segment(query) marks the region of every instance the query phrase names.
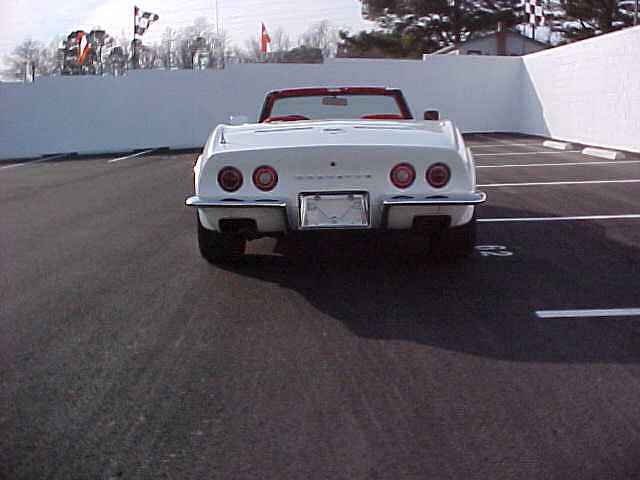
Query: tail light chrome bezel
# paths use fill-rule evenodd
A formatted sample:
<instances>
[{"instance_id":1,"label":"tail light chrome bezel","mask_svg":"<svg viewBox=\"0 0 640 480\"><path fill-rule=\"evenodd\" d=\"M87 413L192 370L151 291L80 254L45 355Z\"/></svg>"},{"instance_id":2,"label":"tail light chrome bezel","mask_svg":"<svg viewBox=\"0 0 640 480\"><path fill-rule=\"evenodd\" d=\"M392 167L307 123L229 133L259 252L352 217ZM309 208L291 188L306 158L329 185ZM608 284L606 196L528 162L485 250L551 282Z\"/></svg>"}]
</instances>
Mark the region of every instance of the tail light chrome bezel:
<instances>
[{"instance_id":1,"label":"tail light chrome bezel","mask_svg":"<svg viewBox=\"0 0 640 480\"><path fill-rule=\"evenodd\" d=\"M415 169L411 164L407 163L401 163L394 166L391 170L389 174L390 180L393 185L398 188L403 189L409 188L414 182L416 177ZM399 175L407 176L404 178L399 178Z\"/></svg>"},{"instance_id":2,"label":"tail light chrome bezel","mask_svg":"<svg viewBox=\"0 0 640 480\"><path fill-rule=\"evenodd\" d=\"M278 175L276 170L272 167L267 165L263 165L256 168L253 173L252 178L255 186L262 191L268 191L273 190L276 186L278 182ZM270 178L267 182L263 181L263 176L268 174Z\"/></svg>"},{"instance_id":3,"label":"tail light chrome bezel","mask_svg":"<svg viewBox=\"0 0 640 480\"><path fill-rule=\"evenodd\" d=\"M221 168L219 172L217 177L218 183L222 189L228 192L235 192L242 186L243 182L243 177L241 172L235 167L230 166L226 166Z\"/></svg>"},{"instance_id":4,"label":"tail light chrome bezel","mask_svg":"<svg viewBox=\"0 0 640 480\"><path fill-rule=\"evenodd\" d=\"M427 170L425 176L427 183L434 188L442 188L446 186L451 179L451 170L446 164L442 163L437 163L430 166Z\"/></svg>"}]
</instances>

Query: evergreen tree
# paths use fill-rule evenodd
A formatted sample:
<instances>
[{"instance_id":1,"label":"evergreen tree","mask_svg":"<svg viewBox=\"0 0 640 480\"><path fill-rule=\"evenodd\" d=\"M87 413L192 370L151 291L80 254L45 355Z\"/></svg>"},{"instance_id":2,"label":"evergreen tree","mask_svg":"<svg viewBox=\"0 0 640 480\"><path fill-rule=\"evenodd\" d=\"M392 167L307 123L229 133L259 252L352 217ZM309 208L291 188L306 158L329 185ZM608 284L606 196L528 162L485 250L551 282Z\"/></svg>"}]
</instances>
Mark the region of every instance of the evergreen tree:
<instances>
[{"instance_id":1,"label":"evergreen tree","mask_svg":"<svg viewBox=\"0 0 640 480\"><path fill-rule=\"evenodd\" d=\"M496 30L500 21L508 27L519 23L522 8L519 0L485 0L481 3L468 0L361 0L363 7L363 16L367 19L376 21L380 27L378 31L369 33L364 32L351 36L342 31L339 51L341 56L363 56L372 53L377 56L388 56L408 58L418 58L424 53L430 53L440 48L467 40L475 35Z\"/></svg>"},{"instance_id":2,"label":"evergreen tree","mask_svg":"<svg viewBox=\"0 0 640 480\"><path fill-rule=\"evenodd\" d=\"M549 11L551 19L551 27L554 31L561 32L567 40L579 40L633 25L635 0L555 0L549 3Z\"/></svg>"}]
</instances>

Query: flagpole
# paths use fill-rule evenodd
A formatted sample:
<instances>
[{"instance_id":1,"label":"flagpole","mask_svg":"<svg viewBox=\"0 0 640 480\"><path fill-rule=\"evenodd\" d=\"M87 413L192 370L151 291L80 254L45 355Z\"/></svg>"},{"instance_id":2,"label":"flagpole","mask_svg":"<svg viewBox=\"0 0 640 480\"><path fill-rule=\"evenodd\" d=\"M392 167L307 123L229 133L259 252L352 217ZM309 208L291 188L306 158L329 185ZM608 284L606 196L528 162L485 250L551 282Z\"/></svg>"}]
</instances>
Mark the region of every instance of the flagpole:
<instances>
[{"instance_id":1,"label":"flagpole","mask_svg":"<svg viewBox=\"0 0 640 480\"><path fill-rule=\"evenodd\" d=\"M215 3L216 24L216 34L219 38L219 29L220 31L219 24L218 5L218 0L216 0Z\"/></svg>"},{"instance_id":2,"label":"flagpole","mask_svg":"<svg viewBox=\"0 0 640 480\"><path fill-rule=\"evenodd\" d=\"M135 69L135 53L136 21L136 8L134 5L133 22L133 33L132 48L131 46L132 52L131 62L132 64L132 69Z\"/></svg>"}]
</instances>

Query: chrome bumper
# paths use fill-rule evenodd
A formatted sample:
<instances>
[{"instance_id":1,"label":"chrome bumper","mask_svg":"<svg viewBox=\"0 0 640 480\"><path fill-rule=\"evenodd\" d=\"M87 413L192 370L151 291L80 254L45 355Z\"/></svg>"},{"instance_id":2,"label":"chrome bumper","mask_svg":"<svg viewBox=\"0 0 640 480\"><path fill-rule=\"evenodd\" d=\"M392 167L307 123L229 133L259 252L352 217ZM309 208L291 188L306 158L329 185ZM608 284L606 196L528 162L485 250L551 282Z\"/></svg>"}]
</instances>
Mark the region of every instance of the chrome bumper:
<instances>
[{"instance_id":1,"label":"chrome bumper","mask_svg":"<svg viewBox=\"0 0 640 480\"><path fill-rule=\"evenodd\" d=\"M476 191L471 193L455 193L443 195L420 196L402 195L397 195L386 199L382 202L384 207L401 206L409 206L430 205L435 206L458 205L476 205L485 202L487 197L485 193Z\"/></svg>"},{"instance_id":2,"label":"chrome bumper","mask_svg":"<svg viewBox=\"0 0 640 480\"><path fill-rule=\"evenodd\" d=\"M458 193L443 195L421 196L397 195L383 200L383 206L388 207L404 205L476 205L485 202L487 197L484 192L473 192L471 193ZM285 208L287 203L283 200L263 199L238 199L234 198L224 199L210 199L197 196L193 196L185 199L185 205L198 208L216 208L225 207L240 208L245 207L249 208L254 207L274 207Z\"/></svg>"},{"instance_id":3,"label":"chrome bumper","mask_svg":"<svg viewBox=\"0 0 640 480\"><path fill-rule=\"evenodd\" d=\"M264 200L260 199L235 199L231 198L227 199L208 199L197 196L193 196L185 199L185 205L187 206L199 208L238 208L267 207L286 208L286 201L267 199Z\"/></svg>"}]
</instances>

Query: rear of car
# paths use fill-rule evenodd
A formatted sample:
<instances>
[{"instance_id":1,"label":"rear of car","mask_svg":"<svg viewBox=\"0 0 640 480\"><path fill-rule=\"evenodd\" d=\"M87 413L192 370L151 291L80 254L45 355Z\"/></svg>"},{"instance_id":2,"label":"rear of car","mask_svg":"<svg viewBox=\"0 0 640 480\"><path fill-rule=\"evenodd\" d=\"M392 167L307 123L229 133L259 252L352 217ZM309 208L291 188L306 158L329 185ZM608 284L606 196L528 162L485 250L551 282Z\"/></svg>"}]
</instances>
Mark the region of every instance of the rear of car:
<instances>
[{"instance_id":1,"label":"rear of car","mask_svg":"<svg viewBox=\"0 0 640 480\"><path fill-rule=\"evenodd\" d=\"M196 207L200 249L205 258L214 263L236 259L243 254L246 240L298 231L323 231L365 230L380 232L395 230L406 230L429 236L436 247L443 247L443 252L456 256L470 254L475 236L474 206L485 199L484 193L475 191L475 174L473 160L460 135L451 122L413 122L403 100L397 101L397 90L379 102L360 102L364 95L372 95L371 90L365 89L346 102L366 119L309 120L326 107L344 113L344 93L303 95L304 105L293 106L303 119L297 118L287 100L297 97L285 93L282 106L268 96L260 118L264 123L235 126L220 125L213 131L194 168L196 195L186 200L188 205ZM367 111L366 104L375 105ZM402 119L386 118L396 115Z\"/></svg>"}]
</instances>

